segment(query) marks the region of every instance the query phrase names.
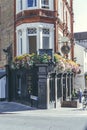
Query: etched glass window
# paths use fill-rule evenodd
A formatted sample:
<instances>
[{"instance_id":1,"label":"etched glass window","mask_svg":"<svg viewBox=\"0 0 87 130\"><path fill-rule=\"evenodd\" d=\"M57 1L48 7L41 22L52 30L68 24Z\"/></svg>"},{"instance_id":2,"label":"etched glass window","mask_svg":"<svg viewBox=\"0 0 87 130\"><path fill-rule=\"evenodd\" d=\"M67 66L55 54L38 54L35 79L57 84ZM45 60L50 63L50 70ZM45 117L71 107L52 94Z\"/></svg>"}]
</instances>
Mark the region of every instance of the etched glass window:
<instances>
[{"instance_id":1,"label":"etched glass window","mask_svg":"<svg viewBox=\"0 0 87 130\"><path fill-rule=\"evenodd\" d=\"M29 28L28 30L28 34L36 34L37 33L37 29L35 28Z\"/></svg>"},{"instance_id":2,"label":"etched glass window","mask_svg":"<svg viewBox=\"0 0 87 130\"><path fill-rule=\"evenodd\" d=\"M43 34L49 34L49 29L43 29Z\"/></svg>"}]
</instances>

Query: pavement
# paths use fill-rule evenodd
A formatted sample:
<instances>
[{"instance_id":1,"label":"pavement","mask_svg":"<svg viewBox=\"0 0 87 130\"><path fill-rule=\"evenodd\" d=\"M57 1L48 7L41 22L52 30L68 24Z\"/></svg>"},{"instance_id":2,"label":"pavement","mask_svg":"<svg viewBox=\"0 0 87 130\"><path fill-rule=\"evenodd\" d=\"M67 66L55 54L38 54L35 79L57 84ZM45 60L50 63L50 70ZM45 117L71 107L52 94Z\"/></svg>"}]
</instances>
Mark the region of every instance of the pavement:
<instances>
[{"instance_id":1,"label":"pavement","mask_svg":"<svg viewBox=\"0 0 87 130\"><path fill-rule=\"evenodd\" d=\"M83 110L82 107L76 108L71 108L65 107L67 108L61 107L63 108L58 107L57 109L39 109L33 108L29 106L21 104L22 103L12 102L8 102L6 101L2 102L1 100L0 105L0 129L3 130L45 130L43 129L48 130L86 130L85 126L87 125L87 109Z\"/></svg>"},{"instance_id":2,"label":"pavement","mask_svg":"<svg viewBox=\"0 0 87 130\"><path fill-rule=\"evenodd\" d=\"M20 103L14 102L1 101L0 104L0 114L5 114L16 113L22 115L20 114L24 115L29 116L27 115L34 116L40 116L47 117L45 116L49 117L52 116L50 117L65 116L87 116L87 107L84 111L81 104L79 108L75 108L61 107L54 109L37 109L30 106L24 105Z\"/></svg>"},{"instance_id":3,"label":"pavement","mask_svg":"<svg viewBox=\"0 0 87 130\"><path fill-rule=\"evenodd\" d=\"M35 108L29 106L19 103L15 102L1 101L0 104L0 113L13 112L22 111L35 110Z\"/></svg>"}]
</instances>

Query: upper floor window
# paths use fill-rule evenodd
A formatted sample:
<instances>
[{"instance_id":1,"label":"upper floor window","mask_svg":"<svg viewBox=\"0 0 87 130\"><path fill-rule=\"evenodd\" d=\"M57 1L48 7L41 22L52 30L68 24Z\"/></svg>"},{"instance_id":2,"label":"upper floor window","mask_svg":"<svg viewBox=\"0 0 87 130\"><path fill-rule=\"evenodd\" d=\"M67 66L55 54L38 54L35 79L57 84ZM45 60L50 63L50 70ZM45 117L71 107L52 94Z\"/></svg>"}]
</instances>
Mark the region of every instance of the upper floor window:
<instances>
[{"instance_id":1,"label":"upper floor window","mask_svg":"<svg viewBox=\"0 0 87 130\"><path fill-rule=\"evenodd\" d=\"M28 7L36 7L37 5L37 0L27 0L28 2Z\"/></svg>"},{"instance_id":2,"label":"upper floor window","mask_svg":"<svg viewBox=\"0 0 87 130\"><path fill-rule=\"evenodd\" d=\"M49 9L49 0L41 0L41 4L42 8L46 8Z\"/></svg>"},{"instance_id":3,"label":"upper floor window","mask_svg":"<svg viewBox=\"0 0 87 130\"><path fill-rule=\"evenodd\" d=\"M19 6L19 10L22 10L23 6L22 8L22 0L20 0Z\"/></svg>"},{"instance_id":4,"label":"upper floor window","mask_svg":"<svg viewBox=\"0 0 87 130\"><path fill-rule=\"evenodd\" d=\"M42 7L42 9L53 10L54 8L54 0L16 0L16 13L20 13L18 12L25 10L37 9L41 9Z\"/></svg>"},{"instance_id":5,"label":"upper floor window","mask_svg":"<svg viewBox=\"0 0 87 130\"><path fill-rule=\"evenodd\" d=\"M63 1L59 0L58 7L58 11L59 17L63 23Z\"/></svg>"}]
</instances>

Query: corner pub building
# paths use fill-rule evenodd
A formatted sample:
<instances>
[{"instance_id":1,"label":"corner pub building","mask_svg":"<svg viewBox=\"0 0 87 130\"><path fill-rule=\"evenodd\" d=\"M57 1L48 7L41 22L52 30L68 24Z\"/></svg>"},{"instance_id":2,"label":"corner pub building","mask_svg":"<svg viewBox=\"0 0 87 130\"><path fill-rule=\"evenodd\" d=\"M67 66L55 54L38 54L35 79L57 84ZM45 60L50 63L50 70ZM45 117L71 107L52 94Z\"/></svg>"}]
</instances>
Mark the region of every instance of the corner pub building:
<instances>
[{"instance_id":1,"label":"corner pub building","mask_svg":"<svg viewBox=\"0 0 87 130\"><path fill-rule=\"evenodd\" d=\"M13 21L14 21L12 25L14 31L11 33L9 33L9 37L12 38L12 43L13 51L12 53L13 57L22 55L27 53L30 54L35 53L39 54L39 50L42 49L52 49L52 54L59 52L63 55L61 49L61 47L65 44L63 40L67 38L69 42L67 43L70 47L70 51L66 58L73 60L74 55L73 24L73 0L12 0L13 8L11 8L13 13ZM42 65L38 66L37 64L36 69L37 67L36 71L38 71L34 85L34 87L36 83L37 88L32 95L27 98L32 98L32 103L33 105L38 104L39 109L40 108L46 108L57 107L57 102L59 103L62 98L62 102L63 100L64 95L66 100L67 95L71 98L71 93L72 87L68 87L73 85L73 74L69 74L63 73L65 74L59 74L55 75L55 73L50 73L49 65ZM18 71L14 72L16 77L17 78L14 78L14 74L7 68L7 73L11 76L7 79L9 80L11 78L13 79L8 82L8 99L11 100L15 99L16 100L22 100L26 98L28 93L25 92L25 88L26 90L29 88L30 82L31 77L34 77L34 75L30 77L28 76L26 78L27 73L23 72L23 70ZM60 84L58 89L56 84ZM65 88L63 88L63 87L64 82L65 84ZM63 89L65 91L65 95L63 93ZM68 89L68 93L67 94L66 89ZM11 28L9 28L10 32ZM24 77L26 77L25 81ZM28 83L24 83L27 82L28 79ZM16 79L16 81L13 80ZM8 4L9 6L9 1ZM62 86L61 85L62 82Z\"/></svg>"}]
</instances>

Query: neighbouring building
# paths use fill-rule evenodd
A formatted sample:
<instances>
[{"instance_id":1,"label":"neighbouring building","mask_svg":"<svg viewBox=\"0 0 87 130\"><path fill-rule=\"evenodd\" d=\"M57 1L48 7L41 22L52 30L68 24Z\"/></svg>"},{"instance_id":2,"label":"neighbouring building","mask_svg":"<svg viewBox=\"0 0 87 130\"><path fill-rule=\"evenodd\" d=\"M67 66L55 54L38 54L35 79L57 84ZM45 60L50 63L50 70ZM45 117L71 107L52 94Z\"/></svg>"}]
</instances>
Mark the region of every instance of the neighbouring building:
<instances>
[{"instance_id":1,"label":"neighbouring building","mask_svg":"<svg viewBox=\"0 0 87 130\"><path fill-rule=\"evenodd\" d=\"M74 36L76 44L77 44L84 47L85 48L87 48L87 32L76 32L78 33L74 33Z\"/></svg>"},{"instance_id":2,"label":"neighbouring building","mask_svg":"<svg viewBox=\"0 0 87 130\"><path fill-rule=\"evenodd\" d=\"M12 55L13 58L14 54L14 22L15 24L14 15L14 0L0 0L0 100L4 100L5 99L7 95L6 94L7 89L6 88L6 77L5 66L7 63L7 55L8 55L6 51L6 50L12 43L12 46L13 54L9 54Z\"/></svg>"},{"instance_id":3,"label":"neighbouring building","mask_svg":"<svg viewBox=\"0 0 87 130\"><path fill-rule=\"evenodd\" d=\"M74 33L75 42L74 51L74 55L76 59L76 62L80 64L81 72L81 74L77 75L76 78L76 87L78 87L83 88L81 89L87 88L87 81L86 77L87 73L87 32L76 32L78 33Z\"/></svg>"},{"instance_id":4,"label":"neighbouring building","mask_svg":"<svg viewBox=\"0 0 87 130\"><path fill-rule=\"evenodd\" d=\"M14 37L14 26L15 22L14 15L14 0L10 0L10 3L9 0L0 0L0 68L4 68L4 65L6 65L6 60L7 56L6 56L7 54L2 50L5 49L8 47L9 47L10 44L12 44L13 52L12 56L13 55L14 57L14 42L15 44Z\"/></svg>"},{"instance_id":5,"label":"neighbouring building","mask_svg":"<svg viewBox=\"0 0 87 130\"><path fill-rule=\"evenodd\" d=\"M87 86L87 84L85 84L85 74L87 71L87 51L85 51L85 48L77 44L75 44L74 49L74 54L76 62L77 63L80 65L81 73L76 75L75 78L75 88L79 89L80 87L83 91ZM77 52L77 50L78 50L78 51Z\"/></svg>"}]
</instances>

